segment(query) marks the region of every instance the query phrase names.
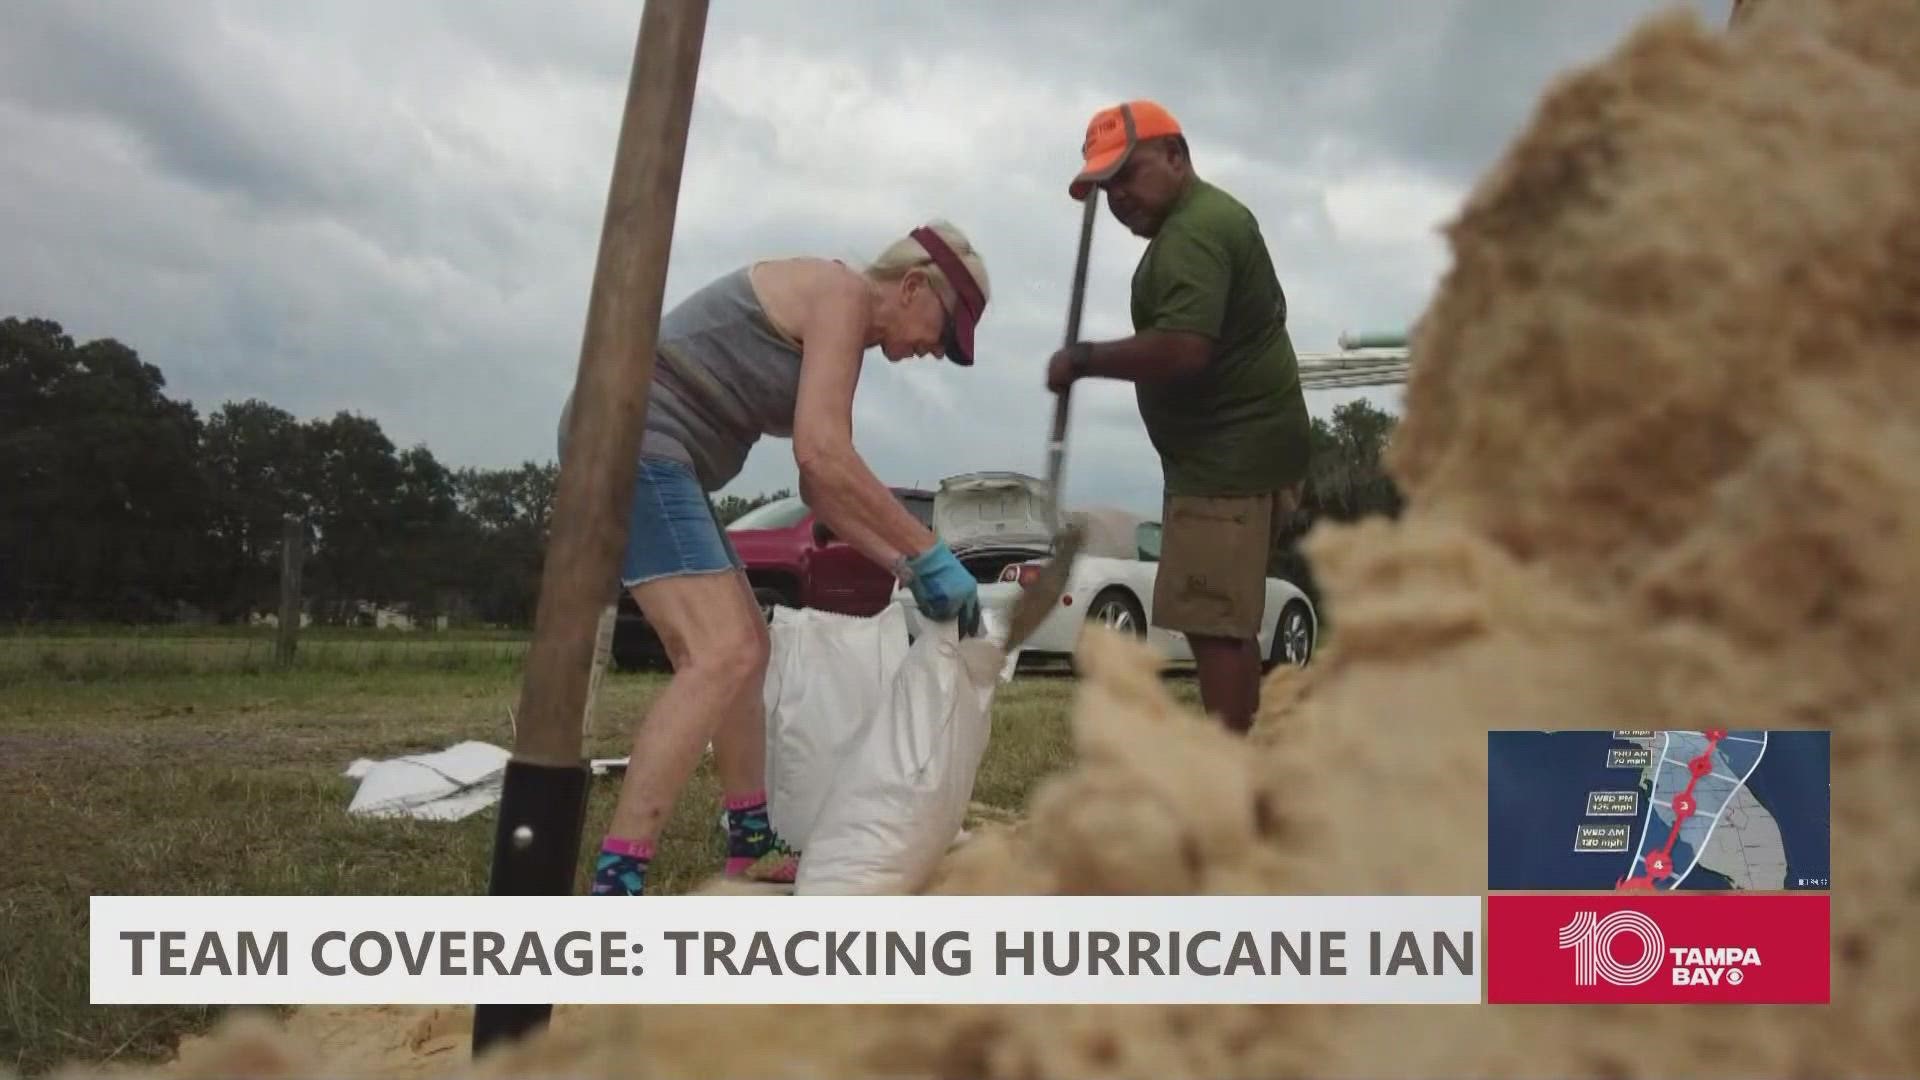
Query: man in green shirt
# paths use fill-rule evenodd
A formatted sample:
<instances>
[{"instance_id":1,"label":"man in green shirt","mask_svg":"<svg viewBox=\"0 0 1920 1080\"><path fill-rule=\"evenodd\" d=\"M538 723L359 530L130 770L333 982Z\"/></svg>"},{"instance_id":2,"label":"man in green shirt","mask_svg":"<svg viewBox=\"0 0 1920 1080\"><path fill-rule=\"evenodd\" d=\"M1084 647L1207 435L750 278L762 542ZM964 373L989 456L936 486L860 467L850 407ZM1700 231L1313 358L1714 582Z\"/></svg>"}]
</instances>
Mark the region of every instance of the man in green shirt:
<instances>
[{"instance_id":1,"label":"man in green shirt","mask_svg":"<svg viewBox=\"0 0 1920 1080\"><path fill-rule=\"evenodd\" d=\"M1258 707L1261 661L1257 638L1264 614L1265 582L1284 522L1299 506L1310 454L1310 422L1286 321L1286 302L1257 221L1245 205L1195 174L1181 127L1165 109L1151 101L1134 101L1100 111L1089 124L1083 149L1084 167L1069 187L1076 200L1100 187L1116 220L1149 242L1132 279L1133 337L1067 347L1050 359L1046 384L1057 393L1079 378L1098 377L1132 381L1148 436L1161 458L1164 477L1162 552L1150 620L1154 625L1184 634L1195 657L1203 705L1234 731L1248 731Z\"/></svg>"}]
</instances>

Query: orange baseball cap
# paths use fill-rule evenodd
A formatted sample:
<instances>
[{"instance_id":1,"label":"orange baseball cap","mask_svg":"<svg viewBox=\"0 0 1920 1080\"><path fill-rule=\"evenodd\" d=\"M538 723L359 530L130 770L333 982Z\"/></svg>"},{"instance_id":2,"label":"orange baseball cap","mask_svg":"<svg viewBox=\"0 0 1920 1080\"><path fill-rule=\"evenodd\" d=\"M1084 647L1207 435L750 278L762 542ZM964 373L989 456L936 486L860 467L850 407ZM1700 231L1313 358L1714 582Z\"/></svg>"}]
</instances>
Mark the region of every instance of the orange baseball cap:
<instances>
[{"instance_id":1,"label":"orange baseball cap","mask_svg":"<svg viewBox=\"0 0 1920 1080\"><path fill-rule=\"evenodd\" d=\"M1179 123L1163 106L1151 100L1136 99L1098 111L1088 124L1082 150L1084 162L1082 169L1070 184L1069 193L1074 200L1084 200L1094 185L1117 173L1139 141L1183 133Z\"/></svg>"}]
</instances>

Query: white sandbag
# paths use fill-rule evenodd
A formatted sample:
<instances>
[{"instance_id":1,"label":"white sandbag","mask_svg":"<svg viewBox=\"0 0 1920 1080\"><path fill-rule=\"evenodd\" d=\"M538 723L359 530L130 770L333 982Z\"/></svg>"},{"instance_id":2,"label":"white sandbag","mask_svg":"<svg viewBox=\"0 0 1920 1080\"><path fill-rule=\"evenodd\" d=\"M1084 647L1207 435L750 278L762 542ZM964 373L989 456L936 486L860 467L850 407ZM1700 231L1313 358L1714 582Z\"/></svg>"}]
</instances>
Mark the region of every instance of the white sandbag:
<instances>
[{"instance_id":1,"label":"white sandbag","mask_svg":"<svg viewBox=\"0 0 1920 1080\"><path fill-rule=\"evenodd\" d=\"M1003 647L1010 630L995 609L982 609L981 637L995 642ZM1006 653L1003 648L1004 655L999 677L1002 684L1013 681L1018 665L1024 649L1016 649Z\"/></svg>"},{"instance_id":2,"label":"white sandbag","mask_svg":"<svg viewBox=\"0 0 1920 1080\"><path fill-rule=\"evenodd\" d=\"M764 689L768 814L773 828L792 846L804 852L829 791L833 772L863 724L888 694L894 674L908 654L908 635L905 614L893 604L871 619L809 609L775 607L770 625L770 656Z\"/></svg>"},{"instance_id":3,"label":"white sandbag","mask_svg":"<svg viewBox=\"0 0 1920 1080\"><path fill-rule=\"evenodd\" d=\"M983 639L960 640L954 623L928 625L892 678L888 696L868 716L832 776L830 796L814 825L800 861L795 894L904 894L920 888L959 834L971 799L977 772L991 733L991 705L1004 657L996 643Z\"/></svg>"}]
</instances>

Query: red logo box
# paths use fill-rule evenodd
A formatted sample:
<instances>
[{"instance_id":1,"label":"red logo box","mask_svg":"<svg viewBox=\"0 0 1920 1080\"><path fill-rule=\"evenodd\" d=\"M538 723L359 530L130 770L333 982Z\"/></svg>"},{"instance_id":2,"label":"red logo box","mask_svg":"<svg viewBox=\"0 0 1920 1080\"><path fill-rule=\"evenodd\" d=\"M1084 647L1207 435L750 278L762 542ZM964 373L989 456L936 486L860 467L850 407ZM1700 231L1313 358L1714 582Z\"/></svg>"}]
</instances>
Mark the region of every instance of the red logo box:
<instances>
[{"instance_id":1,"label":"red logo box","mask_svg":"<svg viewBox=\"0 0 1920 1080\"><path fill-rule=\"evenodd\" d=\"M1670 1003L1825 1004L1830 1002L1830 897L1825 894L1767 895L1705 893L1685 895L1497 895L1487 898L1487 1003L1492 1004Z\"/></svg>"}]
</instances>

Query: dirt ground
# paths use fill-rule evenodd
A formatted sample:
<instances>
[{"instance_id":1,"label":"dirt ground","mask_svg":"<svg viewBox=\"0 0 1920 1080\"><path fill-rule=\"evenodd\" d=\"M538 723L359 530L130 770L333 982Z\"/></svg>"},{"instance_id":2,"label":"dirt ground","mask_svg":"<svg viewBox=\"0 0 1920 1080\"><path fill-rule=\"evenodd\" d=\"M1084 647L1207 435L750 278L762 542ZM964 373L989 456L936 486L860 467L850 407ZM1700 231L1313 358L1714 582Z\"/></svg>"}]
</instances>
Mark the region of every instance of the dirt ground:
<instances>
[{"instance_id":1,"label":"dirt ground","mask_svg":"<svg viewBox=\"0 0 1920 1080\"><path fill-rule=\"evenodd\" d=\"M471 1066L461 1058L458 1014L304 1011L285 1035L239 1033L186 1047L176 1075L413 1075L738 1076L1887 1076L1920 1074L1920 999L1908 979L1920 952L1920 821L1911 800L1920 753L1920 469L1920 7L1909 0L1752 0L1732 32L1677 14L1651 20L1602 62L1557 83L1448 228L1455 263L1413 337L1415 363L1392 465L1409 498L1404 518L1317 531L1310 552L1340 624L1314 668L1274 676L1253 753L1168 699L1129 642L1091 641L1075 716L1079 763L1035 794L1026 822L986 833L951 857L935 890L971 893L1479 893L1485 886L1485 732L1490 728L1831 727L1833 765L1834 1001L1823 1009L1056 1008L563 1009L550 1035Z\"/></svg>"}]
</instances>

